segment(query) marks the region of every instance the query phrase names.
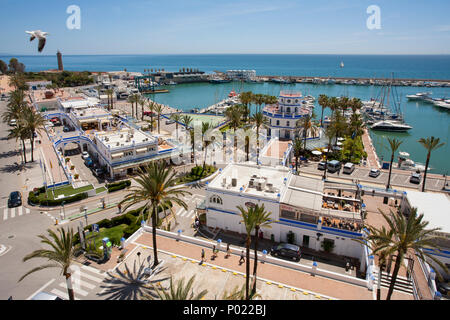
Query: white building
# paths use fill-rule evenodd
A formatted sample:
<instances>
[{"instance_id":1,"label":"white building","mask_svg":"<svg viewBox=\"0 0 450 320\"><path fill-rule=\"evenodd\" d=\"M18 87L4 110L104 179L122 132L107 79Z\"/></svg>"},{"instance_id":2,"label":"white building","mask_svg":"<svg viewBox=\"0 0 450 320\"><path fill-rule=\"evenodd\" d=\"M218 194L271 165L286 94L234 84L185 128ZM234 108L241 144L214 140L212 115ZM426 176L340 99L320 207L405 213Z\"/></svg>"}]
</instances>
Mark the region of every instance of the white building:
<instances>
[{"instance_id":1,"label":"white building","mask_svg":"<svg viewBox=\"0 0 450 320\"><path fill-rule=\"evenodd\" d=\"M85 109L91 107L97 106L99 104L99 100L96 98L92 97L78 96L74 96L76 97L71 97L59 99L58 100L59 105L61 110L62 110L66 113L69 113L74 110L81 109Z\"/></svg>"},{"instance_id":2,"label":"white building","mask_svg":"<svg viewBox=\"0 0 450 320\"><path fill-rule=\"evenodd\" d=\"M450 269L450 201L447 195L440 193L436 193L412 191L408 191L402 202L402 213L408 216L412 208L417 208L417 213L425 215L424 216L423 220L429 222L428 229L441 228L440 232L435 232L436 236L443 237L436 243L440 246L441 250L437 252L430 250L425 250L430 254L445 265ZM442 274L447 280L450 279L450 275L443 270L440 266L432 261L426 261Z\"/></svg>"},{"instance_id":3,"label":"white building","mask_svg":"<svg viewBox=\"0 0 450 320\"><path fill-rule=\"evenodd\" d=\"M257 205L264 205L265 209L271 213L272 222L272 228L262 230L264 238L280 242L287 242L290 233L294 235L294 244L320 251L322 244L325 240L334 244L333 253L362 260L364 254L362 245L352 239L360 238L363 224L360 208L360 200L353 198L345 198L323 193L328 187L320 180L293 175L286 167L257 166L256 164L246 163L244 164L230 164L212 181L208 185L206 189L206 202L207 226L241 234L246 232L237 206L247 207Z\"/></svg>"},{"instance_id":4,"label":"white building","mask_svg":"<svg viewBox=\"0 0 450 320\"><path fill-rule=\"evenodd\" d=\"M295 136L296 122L312 113L312 107L304 98L301 93L291 93L281 91L277 105L268 105L262 110L269 123L268 135L276 136L277 135L281 138L289 139L293 139ZM274 133L278 131L278 134Z\"/></svg>"},{"instance_id":5,"label":"white building","mask_svg":"<svg viewBox=\"0 0 450 320\"><path fill-rule=\"evenodd\" d=\"M227 70L226 72L226 76L230 79L238 81L243 80L247 80L254 79L256 76L256 71L254 70Z\"/></svg>"},{"instance_id":6,"label":"white building","mask_svg":"<svg viewBox=\"0 0 450 320\"><path fill-rule=\"evenodd\" d=\"M69 116L73 122L77 125L77 127L83 130L95 129L96 130L110 130L112 126L113 117L111 113L102 108L92 107L86 108L74 108L70 111Z\"/></svg>"}]
</instances>

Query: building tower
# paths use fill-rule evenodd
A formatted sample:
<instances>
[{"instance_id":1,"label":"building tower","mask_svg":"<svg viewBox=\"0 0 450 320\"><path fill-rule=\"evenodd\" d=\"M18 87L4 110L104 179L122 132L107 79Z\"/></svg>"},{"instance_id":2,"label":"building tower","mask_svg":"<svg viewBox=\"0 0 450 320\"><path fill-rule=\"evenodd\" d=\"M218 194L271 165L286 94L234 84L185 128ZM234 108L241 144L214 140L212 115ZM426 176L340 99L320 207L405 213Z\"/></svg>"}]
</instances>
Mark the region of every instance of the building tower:
<instances>
[{"instance_id":1,"label":"building tower","mask_svg":"<svg viewBox=\"0 0 450 320\"><path fill-rule=\"evenodd\" d=\"M62 56L61 52L58 50L57 54L58 68L59 71L63 71L64 69L63 67Z\"/></svg>"}]
</instances>

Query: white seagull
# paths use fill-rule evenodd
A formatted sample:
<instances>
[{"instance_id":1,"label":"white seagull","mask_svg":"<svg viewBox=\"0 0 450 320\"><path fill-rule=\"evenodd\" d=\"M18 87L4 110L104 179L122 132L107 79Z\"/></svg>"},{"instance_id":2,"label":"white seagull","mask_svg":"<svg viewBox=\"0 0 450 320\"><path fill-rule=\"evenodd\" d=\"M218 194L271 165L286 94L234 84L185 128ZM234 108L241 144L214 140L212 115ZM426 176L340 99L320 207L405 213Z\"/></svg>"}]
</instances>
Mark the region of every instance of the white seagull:
<instances>
[{"instance_id":1,"label":"white seagull","mask_svg":"<svg viewBox=\"0 0 450 320\"><path fill-rule=\"evenodd\" d=\"M34 31L24 31L27 33L31 35L30 41L32 41L36 38L40 39L39 40L38 47L38 51L41 52L42 52L46 42L46 37L48 34L47 32L43 32L40 30L36 30Z\"/></svg>"}]
</instances>

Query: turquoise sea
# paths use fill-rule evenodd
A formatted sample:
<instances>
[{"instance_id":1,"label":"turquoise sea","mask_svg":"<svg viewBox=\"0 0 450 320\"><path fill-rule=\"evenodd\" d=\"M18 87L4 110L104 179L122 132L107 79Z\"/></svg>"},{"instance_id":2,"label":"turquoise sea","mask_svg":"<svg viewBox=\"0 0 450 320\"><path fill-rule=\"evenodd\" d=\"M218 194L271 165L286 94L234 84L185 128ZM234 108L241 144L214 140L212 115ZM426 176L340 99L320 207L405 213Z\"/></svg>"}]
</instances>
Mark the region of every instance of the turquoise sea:
<instances>
[{"instance_id":1,"label":"turquoise sea","mask_svg":"<svg viewBox=\"0 0 450 320\"><path fill-rule=\"evenodd\" d=\"M181 68L197 68L208 73L233 69L255 69L258 75L356 77L365 77L388 78L393 74L397 78L441 79L450 80L450 55L296 55L139 55L93 55L71 56L62 54L65 70L82 71L117 71L124 70L142 72L148 68L163 68L167 71L177 71ZM406 95L424 91L432 91L434 98L450 97L450 88L432 88L398 87L397 91L401 99L401 106L407 123L414 127L409 133L392 133L370 132L379 158L388 159L390 155L387 146L386 136L396 136L404 141L400 149L409 153L414 161L424 163L426 159L425 149L416 141L422 137L436 136L445 142L445 146L433 152L431 159L431 172L445 174L450 172L450 147L449 143L450 131L450 112L431 105L407 101ZM331 96L343 96L356 97L366 100L379 96L381 87L371 86L329 85L299 84L282 86L274 83L236 83L214 84L205 83L170 86L170 93L154 95L156 101L184 110L206 107L225 98L232 89L238 92L249 91L277 96L281 90L301 91L305 95L309 94L316 97L322 93ZM14 56L26 65L26 71L38 71L57 68L56 54L52 56ZM7 63L12 56L0 56ZM341 60L345 65L344 69L339 67ZM320 108L318 104L316 113L320 116Z\"/></svg>"}]
</instances>

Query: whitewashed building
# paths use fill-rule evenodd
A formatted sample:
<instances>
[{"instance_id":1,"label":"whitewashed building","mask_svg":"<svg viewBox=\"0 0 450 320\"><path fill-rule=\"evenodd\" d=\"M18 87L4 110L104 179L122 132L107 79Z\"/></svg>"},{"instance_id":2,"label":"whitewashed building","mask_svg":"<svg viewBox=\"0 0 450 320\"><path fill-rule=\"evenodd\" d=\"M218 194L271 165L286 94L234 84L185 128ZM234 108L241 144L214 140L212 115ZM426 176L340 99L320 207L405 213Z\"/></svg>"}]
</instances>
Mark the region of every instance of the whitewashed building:
<instances>
[{"instance_id":1,"label":"whitewashed building","mask_svg":"<svg viewBox=\"0 0 450 320\"><path fill-rule=\"evenodd\" d=\"M363 219L361 213L361 200L354 198L345 198L325 193L327 187L322 180L297 176L292 174L288 168L284 167L259 166L251 163L231 164L224 168L218 176L207 185L206 192L206 208L207 226L241 234L246 232L237 206L247 207L264 204L266 210L271 213L272 222L272 228L262 230L264 238L280 242L288 242L288 238L293 238L295 244L316 250L322 250L322 242L327 241L334 245L333 253L362 260L364 256L363 246L359 242L351 240L362 237Z\"/></svg>"}]
</instances>

